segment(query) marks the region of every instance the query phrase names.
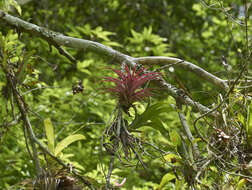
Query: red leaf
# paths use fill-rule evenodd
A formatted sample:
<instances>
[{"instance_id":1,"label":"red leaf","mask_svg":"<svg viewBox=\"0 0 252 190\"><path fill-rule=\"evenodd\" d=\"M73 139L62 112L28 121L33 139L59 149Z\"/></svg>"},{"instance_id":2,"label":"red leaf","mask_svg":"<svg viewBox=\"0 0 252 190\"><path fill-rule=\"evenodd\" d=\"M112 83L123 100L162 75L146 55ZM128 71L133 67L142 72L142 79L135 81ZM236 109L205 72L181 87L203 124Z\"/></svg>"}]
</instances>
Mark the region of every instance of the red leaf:
<instances>
[{"instance_id":1,"label":"red leaf","mask_svg":"<svg viewBox=\"0 0 252 190\"><path fill-rule=\"evenodd\" d=\"M107 88L106 92L107 91L110 92L113 96L117 96L119 100L120 103L128 108L132 106L132 104L136 101L140 101L147 97L151 96L151 93L149 88L141 89L141 86L148 81L152 80L156 80L159 79L160 75L159 73L155 72L144 73L144 68L142 67L137 70L137 69L136 65L131 71L127 65L125 65L125 73L119 70L113 69L112 70L118 75L119 79L117 78L110 77L106 77L105 76L104 81L114 82L115 86L111 88Z\"/></svg>"}]
</instances>

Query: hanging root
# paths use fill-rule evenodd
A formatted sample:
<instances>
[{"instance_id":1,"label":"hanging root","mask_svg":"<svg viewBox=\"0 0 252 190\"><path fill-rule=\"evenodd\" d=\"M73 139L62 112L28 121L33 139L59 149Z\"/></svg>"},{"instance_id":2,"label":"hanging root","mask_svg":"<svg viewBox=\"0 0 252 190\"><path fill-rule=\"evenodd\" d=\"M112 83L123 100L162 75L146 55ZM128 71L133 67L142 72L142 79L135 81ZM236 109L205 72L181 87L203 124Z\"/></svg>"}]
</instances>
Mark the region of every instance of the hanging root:
<instances>
[{"instance_id":1,"label":"hanging root","mask_svg":"<svg viewBox=\"0 0 252 190\"><path fill-rule=\"evenodd\" d=\"M127 121L123 119L122 110L119 108L115 118L110 125L111 126L106 127L102 137L105 141L104 143L102 140L102 144L106 151L111 157L107 176L105 176L106 180L106 189L109 189L110 185L110 179L111 177L114 164L115 157L117 157L124 165L133 166L130 162L132 155L136 155L135 156L144 168L146 169L146 167L144 163L141 158L140 154L137 151L138 147L141 151L142 149L139 145L137 138L134 137L128 130L128 126ZM122 161L122 157L120 153L121 152L123 152L124 157L123 157L129 164Z\"/></svg>"}]
</instances>

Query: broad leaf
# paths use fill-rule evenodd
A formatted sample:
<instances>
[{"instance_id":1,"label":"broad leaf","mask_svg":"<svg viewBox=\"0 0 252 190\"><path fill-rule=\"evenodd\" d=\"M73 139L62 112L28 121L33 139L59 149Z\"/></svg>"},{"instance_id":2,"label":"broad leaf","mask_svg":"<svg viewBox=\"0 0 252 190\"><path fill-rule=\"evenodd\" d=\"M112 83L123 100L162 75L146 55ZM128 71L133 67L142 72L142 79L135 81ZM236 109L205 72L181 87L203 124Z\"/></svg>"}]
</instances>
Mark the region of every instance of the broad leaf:
<instances>
[{"instance_id":1,"label":"broad leaf","mask_svg":"<svg viewBox=\"0 0 252 190\"><path fill-rule=\"evenodd\" d=\"M176 178L175 175L168 173L163 176L159 186L158 185L158 190L160 190L170 181Z\"/></svg>"},{"instance_id":2,"label":"broad leaf","mask_svg":"<svg viewBox=\"0 0 252 190\"><path fill-rule=\"evenodd\" d=\"M9 4L13 6L17 11L19 14L20 16L22 13L22 11L20 5L14 0L9 0Z\"/></svg>"},{"instance_id":3,"label":"broad leaf","mask_svg":"<svg viewBox=\"0 0 252 190\"><path fill-rule=\"evenodd\" d=\"M159 118L158 117L161 113L166 112L168 108L164 106L161 104L157 103L157 104L152 105L149 107L147 107L145 111L141 115L137 115L135 119L132 123L130 127L133 129L140 128L138 127L145 126L150 126L150 124L148 124L148 121L154 120L155 118Z\"/></svg>"},{"instance_id":4,"label":"broad leaf","mask_svg":"<svg viewBox=\"0 0 252 190\"><path fill-rule=\"evenodd\" d=\"M150 122L146 123L146 126L149 126L159 131L164 137L168 138L169 136L169 131L165 129L165 128L162 121L160 119L156 118L154 119Z\"/></svg>"},{"instance_id":5,"label":"broad leaf","mask_svg":"<svg viewBox=\"0 0 252 190\"><path fill-rule=\"evenodd\" d=\"M235 190L240 190L244 188L246 184L247 180L244 178L242 179L238 182L236 187Z\"/></svg>"},{"instance_id":6,"label":"broad leaf","mask_svg":"<svg viewBox=\"0 0 252 190\"><path fill-rule=\"evenodd\" d=\"M71 135L67 137L57 144L56 148L55 149L55 156L57 156L61 153L64 148L65 148L70 144L76 141L85 139L85 136L84 136L80 134L74 134L76 135Z\"/></svg>"}]
</instances>

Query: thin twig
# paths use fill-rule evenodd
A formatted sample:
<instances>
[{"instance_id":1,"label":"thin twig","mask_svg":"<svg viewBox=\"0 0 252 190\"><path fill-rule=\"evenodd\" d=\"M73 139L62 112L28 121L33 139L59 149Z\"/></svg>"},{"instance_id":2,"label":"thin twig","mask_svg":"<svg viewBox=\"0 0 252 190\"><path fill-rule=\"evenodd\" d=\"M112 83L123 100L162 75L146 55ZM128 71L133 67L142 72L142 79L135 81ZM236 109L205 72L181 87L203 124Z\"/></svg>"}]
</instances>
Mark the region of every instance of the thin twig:
<instances>
[{"instance_id":1,"label":"thin twig","mask_svg":"<svg viewBox=\"0 0 252 190\"><path fill-rule=\"evenodd\" d=\"M26 147L29 155L30 155L31 159L33 159L33 160L35 164L35 159L34 161L31 151L29 147L28 138L29 138L27 134L27 129L23 124L23 129L25 140Z\"/></svg>"},{"instance_id":2,"label":"thin twig","mask_svg":"<svg viewBox=\"0 0 252 190\"><path fill-rule=\"evenodd\" d=\"M168 83L162 78L161 77L160 82L164 87L165 87L169 94L173 96L176 99L180 98L181 103L189 105L196 111L198 111L204 113L208 113L209 111L209 115L213 116L211 117L216 117L216 115L217 113L213 111L211 112L210 112L211 110L207 107L203 105L198 102L193 101L190 97L185 94L181 95L181 90Z\"/></svg>"},{"instance_id":3,"label":"thin twig","mask_svg":"<svg viewBox=\"0 0 252 190\"><path fill-rule=\"evenodd\" d=\"M227 93L226 94L221 102L215 107L209 111L203 114L196 119L193 124L195 130L200 137L204 142L208 144L208 140L205 139L201 134L198 129L196 125L199 120L210 114L214 112L221 106L222 106L222 105L229 97L229 95L232 91L233 93L233 90L236 84L237 84L243 73L246 69L248 64L248 61L242 68L239 74L234 82L231 86Z\"/></svg>"},{"instance_id":4,"label":"thin twig","mask_svg":"<svg viewBox=\"0 0 252 190\"><path fill-rule=\"evenodd\" d=\"M103 167L103 162L102 157L103 159L102 150L103 152L102 148L103 149L104 136L107 130L108 130L109 124L110 124L114 114L116 112L117 108L117 106L112 112L110 116L110 117L107 122L104 130L101 137L100 144L100 149L99 158L102 171L105 178L106 180L106 176L105 171Z\"/></svg>"},{"instance_id":5,"label":"thin twig","mask_svg":"<svg viewBox=\"0 0 252 190\"><path fill-rule=\"evenodd\" d=\"M203 183L199 180L200 175L202 174L203 170L205 170L206 167L211 163L212 159L210 159L206 161L203 165L203 167L202 165L196 175L195 179L197 182L205 187L207 185Z\"/></svg>"},{"instance_id":6,"label":"thin twig","mask_svg":"<svg viewBox=\"0 0 252 190\"><path fill-rule=\"evenodd\" d=\"M237 173L230 172L218 166L218 164L216 164L217 168L219 168L221 171L234 176L238 176L252 180L252 177L250 176Z\"/></svg>"},{"instance_id":7,"label":"thin twig","mask_svg":"<svg viewBox=\"0 0 252 190\"><path fill-rule=\"evenodd\" d=\"M116 155L111 155L110 160L109 166L108 173L106 177L106 185L105 189L108 190L109 190L110 184L110 178L112 174L113 167L115 156Z\"/></svg>"},{"instance_id":8,"label":"thin twig","mask_svg":"<svg viewBox=\"0 0 252 190\"><path fill-rule=\"evenodd\" d=\"M174 63L169 63L166 65L160 67L155 70L154 72L158 72L165 69L170 67L173 66L174 66L180 63L184 62L184 60L180 60Z\"/></svg>"}]
</instances>

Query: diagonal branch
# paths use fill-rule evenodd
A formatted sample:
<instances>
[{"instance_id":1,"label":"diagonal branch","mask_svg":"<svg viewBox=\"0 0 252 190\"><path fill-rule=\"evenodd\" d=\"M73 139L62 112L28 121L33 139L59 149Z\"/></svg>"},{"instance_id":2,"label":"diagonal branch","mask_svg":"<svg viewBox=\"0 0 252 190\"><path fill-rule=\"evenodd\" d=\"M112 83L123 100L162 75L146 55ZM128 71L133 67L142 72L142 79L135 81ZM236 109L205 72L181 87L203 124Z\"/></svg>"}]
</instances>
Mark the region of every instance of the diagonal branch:
<instances>
[{"instance_id":1,"label":"diagonal branch","mask_svg":"<svg viewBox=\"0 0 252 190\"><path fill-rule=\"evenodd\" d=\"M8 83L10 86L16 102L18 107L21 114L22 119L24 124L23 123L25 130L29 131L28 132L28 136L31 143L32 151L33 153L32 158L34 161L36 169L37 177L39 177L42 173L42 169L40 166L37 149L35 145L35 142L33 138L34 134L32 130L30 130L31 126L31 124L29 118L27 114L27 109L23 96L21 96L17 88L16 84L15 80L16 82L15 76L10 73L11 72L6 71L6 76Z\"/></svg>"},{"instance_id":2,"label":"diagonal branch","mask_svg":"<svg viewBox=\"0 0 252 190\"><path fill-rule=\"evenodd\" d=\"M186 95L184 91L181 89L179 89L166 82L164 79L161 79L160 81L162 85L166 88L169 94L177 100L178 98L182 104L186 104L191 106L192 107L194 112L200 111L198 112L206 113L210 111L211 110L207 107L203 105L198 102L193 101L190 97ZM215 117L216 116L216 112L212 112L214 113L208 114Z\"/></svg>"},{"instance_id":3,"label":"diagonal branch","mask_svg":"<svg viewBox=\"0 0 252 190\"><path fill-rule=\"evenodd\" d=\"M169 57L159 56L153 56L149 57L141 57L133 59L134 62L139 63L143 65L148 64L162 64L160 65L166 64L170 64L173 66L178 66L183 68L187 70L196 74L196 75L222 89L226 91L227 91L229 87L228 86L226 81L221 79L210 73L206 71L200 67L189 62L181 60L181 59Z\"/></svg>"},{"instance_id":4,"label":"diagonal branch","mask_svg":"<svg viewBox=\"0 0 252 190\"><path fill-rule=\"evenodd\" d=\"M135 63L132 63L131 59L133 59L131 57L121 53L111 48L96 42L91 41L72 37L66 36L62 34L46 29L48 28L41 27L31 23L25 21L19 18L10 15L1 10L0 11L0 20L2 20L9 25L18 29L25 32L29 33L33 35L39 36L48 41L49 39L49 44L52 40L53 41L60 46L60 45L72 48L78 49L82 49L87 50L107 56L112 58L119 62L121 62L125 61L131 65L135 65Z\"/></svg>"},{"instance_id":5,"label":"diagonal branch","mask_svg":"<svg viewBox=\"0 0 252 190\"><path fill-rule=\"evenodd\" d=\"M123 62L128 64L133 67L137 62L146 64L155 62L174 63L180 60L179 59L166 57L154 57L153 59L149 57L143 58L134 58L113 49L102 44L95 42L87 40L66 36L62 34L58 33L25 21L19 18L10 15L0 10L0 20L2 20L10 26L16 28L20 31L23 31L31 34L32 35L36 35L46 40L50 43L57 44L57 46L65 46L73 48L86 50L94 52L112 58L116 61L121 63ZM217 86L225 90L229 88L228 87L225 81L209 73L203 69L189 62L183 61L182 67L190 71L195 73L199 76ZM182 99L182 103L190 105L198 111L205 113L209 111L207 107L197 102L193 101L190 97L186 96L180 96L178 89L167 83L163 80L160 80L160 82L167 90L169 94L175 98L175 99L179 97Z\"/></svg>"}]
</instances>

